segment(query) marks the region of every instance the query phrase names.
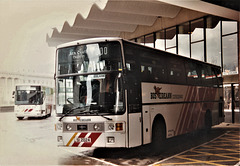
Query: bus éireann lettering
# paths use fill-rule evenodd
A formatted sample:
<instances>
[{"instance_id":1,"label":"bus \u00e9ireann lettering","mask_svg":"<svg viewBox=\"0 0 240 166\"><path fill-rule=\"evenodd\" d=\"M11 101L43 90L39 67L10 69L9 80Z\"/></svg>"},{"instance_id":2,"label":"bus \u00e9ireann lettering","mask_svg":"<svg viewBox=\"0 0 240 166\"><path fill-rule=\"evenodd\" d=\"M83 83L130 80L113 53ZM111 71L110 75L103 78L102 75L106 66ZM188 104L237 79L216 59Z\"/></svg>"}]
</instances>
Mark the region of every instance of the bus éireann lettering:
<instances>
[{"instance_id":1,"label":"bus \u00e9ireann lettering","mask_svg":"<svg viewBox=\"0 0 240 166\"><path fill-rule=\"evenodd\" d=\"M161 99L171 99L172 97L172 93L162 93L160 92L162 88L154 86L154 88L155 92L153 93L151 93L151 99L158 99L156 98Z\"/></svg>"}]
</instances>

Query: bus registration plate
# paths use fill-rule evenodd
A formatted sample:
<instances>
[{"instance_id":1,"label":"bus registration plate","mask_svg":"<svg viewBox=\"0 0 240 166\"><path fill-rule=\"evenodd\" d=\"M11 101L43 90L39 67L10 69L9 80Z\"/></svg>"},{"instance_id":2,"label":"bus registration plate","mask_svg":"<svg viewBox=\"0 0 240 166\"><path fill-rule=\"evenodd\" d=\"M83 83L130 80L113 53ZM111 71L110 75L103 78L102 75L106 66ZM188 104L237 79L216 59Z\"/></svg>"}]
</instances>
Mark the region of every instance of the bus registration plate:
<instances>
[{"instance_id":1,"label":"bus registration plate","mask_svg":"<svg viewBox=\"0 0 240 166\"><path fill-rule=\"evenodd\" d=\"M84 143L87 142L91 142L91 138L78 138L77 137L76 142L81 142L79 143L84 142Z\"/></svg>"}]
</instances>

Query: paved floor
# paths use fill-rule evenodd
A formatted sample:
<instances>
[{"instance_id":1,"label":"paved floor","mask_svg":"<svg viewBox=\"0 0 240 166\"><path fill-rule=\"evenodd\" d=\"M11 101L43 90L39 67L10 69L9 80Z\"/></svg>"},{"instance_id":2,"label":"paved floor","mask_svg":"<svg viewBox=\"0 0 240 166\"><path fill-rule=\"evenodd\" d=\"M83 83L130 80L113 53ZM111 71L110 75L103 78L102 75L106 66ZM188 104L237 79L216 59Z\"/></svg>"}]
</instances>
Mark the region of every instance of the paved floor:
<instances>
[{"instance_id":1,"label":"paved floor","mask_svg":"<svg viewBox=\"0 0 240 166\"><path fill-rule=\"evenodd\" d=\"M219 166L230 165L234 166L240 165L240 124L230 124L224 123L217 127L232 127L233 129L214 139L201 145L173 156L160 161L153 164L153 165L162 166L183 165L212 165Z\"/></svg>"},{"instance_id":2,"label":"paved floor","mask_svg":"<svg viewBox=\"0 0 240 166\"><path fill-rule=\"evenodd\" d=\"M222 123L218 126L214 126L210 133L198 132L192 135L180 136L171 140L170 141L170 149L163 153L159 154L149 154L145 152L148 148L136 148L119 151L119 149L107 149L94 151L94 154L84 155L77 155L56 147L56 133L54 130L55 116L45 119L28 119L20 121L16 118L13 110L0 112L0 165L82 165L150 165L164 166L177 165L202 165L207 166L212 165L221 166L225 165L240 166L240 123Z\"/></svg>"}]
</instances>

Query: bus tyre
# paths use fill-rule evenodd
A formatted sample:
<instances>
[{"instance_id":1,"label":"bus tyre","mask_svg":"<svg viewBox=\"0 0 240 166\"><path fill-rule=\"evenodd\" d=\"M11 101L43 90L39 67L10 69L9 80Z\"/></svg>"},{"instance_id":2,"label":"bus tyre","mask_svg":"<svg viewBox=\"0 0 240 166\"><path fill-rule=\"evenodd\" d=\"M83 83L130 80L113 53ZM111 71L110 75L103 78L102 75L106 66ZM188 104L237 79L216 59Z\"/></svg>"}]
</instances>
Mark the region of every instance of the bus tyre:
<instances>
[{"instance_id":1,"label":"bus tyre","mask_svg":"<svg viewBox=\"0 0 240 166\"><path fill-rule=\"evenodd\" d=\"M24 117L18 117L17 116L18 120L23 120Z\"/></svg>"},{"instance_id":2,"label":"bus tyre","mask_svg":"<svg viewBox=\"0 0 240 166\"><path fill-rule=\"evenodd\" d=\"M47 116L47 117L51 117L51 111L52 113L51 109L50 112Z\"/></svg>"},{"instance_id":3,"label":"bus tyre","mask_svg":"<svg viewBox=\"0 0 240 166\"><path fill-rule=\"evenodd\" d=\"M208 110L207 109L205 116L205 129L206 131L210 131L212 126L212 119L211 112Z\"/></svg>"},{"instance_id":4,"label":"bus tyre","mask_svg":"<svg viewBox=\"0 0 240 166\"><path fill-rule=\"evenodd\" d=\"M164 144L165 146L166 136L166 130L164 122L161 120L155 120L153 125L152 134L152 147L155 152L159 152L163 151L165 147Z\"/></svg>"}]
</instances>

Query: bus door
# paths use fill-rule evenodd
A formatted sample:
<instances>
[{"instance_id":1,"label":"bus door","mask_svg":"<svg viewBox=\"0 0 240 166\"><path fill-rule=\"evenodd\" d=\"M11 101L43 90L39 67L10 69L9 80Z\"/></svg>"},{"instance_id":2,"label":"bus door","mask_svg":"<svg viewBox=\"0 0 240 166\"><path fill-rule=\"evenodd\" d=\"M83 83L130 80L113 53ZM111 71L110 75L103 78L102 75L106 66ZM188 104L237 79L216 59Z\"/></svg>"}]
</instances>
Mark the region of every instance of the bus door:
<instances>
[{"instance_id":1,"label":"bus door","mask_svg":"<svg viewBox=\"0 0 240 166\"><path fill-rule=\"evenodd\" d=\"M142 116L141 99L140 95L141 91L139 82L131 79L131 81L129 80L130 81L128 87L127 104L128 102L128 124L129 128L128 135L129 143L129 147L133 147L138 146L142 144Z\"/></svg>"}]
</instances>

